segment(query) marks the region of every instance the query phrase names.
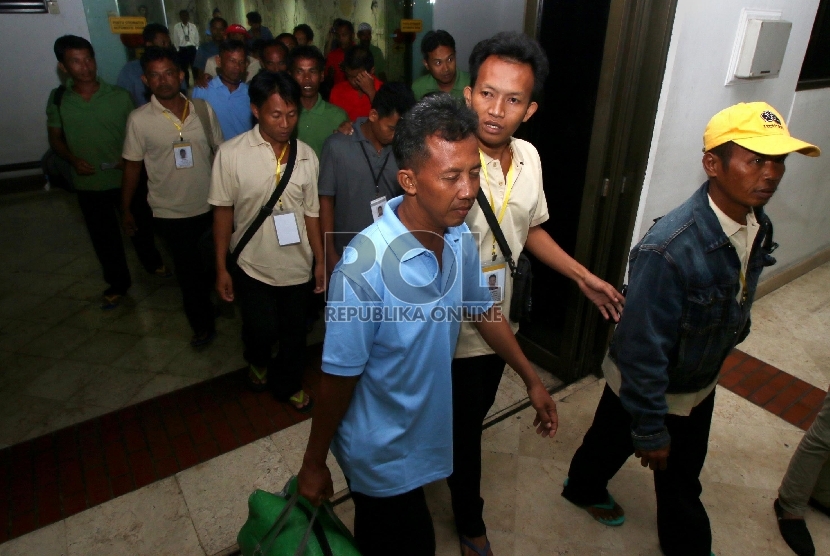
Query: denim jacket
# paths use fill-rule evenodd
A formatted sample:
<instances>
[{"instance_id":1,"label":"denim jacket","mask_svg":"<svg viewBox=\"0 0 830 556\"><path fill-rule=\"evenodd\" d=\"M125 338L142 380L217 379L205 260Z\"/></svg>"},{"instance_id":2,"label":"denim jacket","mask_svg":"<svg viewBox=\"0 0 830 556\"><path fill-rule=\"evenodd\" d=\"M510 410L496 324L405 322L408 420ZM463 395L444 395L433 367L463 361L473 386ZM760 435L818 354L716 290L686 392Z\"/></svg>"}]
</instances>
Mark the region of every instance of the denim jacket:
<instances>
[{"instance_id":1,"label":"denim jacket","mask_svg":"<svg viewBox=\"0 0 830 556\"><path fill-rule=\"evenodd\" d=\"M748 335L750 327L750 310L760 274L764 267L774 264L771 221L760 208L754 210L760 229L753 244L747 267L745 302L736 299L740 286L740 260L709 204L707 182L684 203L657 221L629 255L629 284L624 311L609 348L609 355L619 368L622 378L620 401L632 417L632 436L636 449L653 450L667 445L671 440L663 422L667 409L665 393L696 393L713 382L729 352Z\"/></svg>"}]
</instances>

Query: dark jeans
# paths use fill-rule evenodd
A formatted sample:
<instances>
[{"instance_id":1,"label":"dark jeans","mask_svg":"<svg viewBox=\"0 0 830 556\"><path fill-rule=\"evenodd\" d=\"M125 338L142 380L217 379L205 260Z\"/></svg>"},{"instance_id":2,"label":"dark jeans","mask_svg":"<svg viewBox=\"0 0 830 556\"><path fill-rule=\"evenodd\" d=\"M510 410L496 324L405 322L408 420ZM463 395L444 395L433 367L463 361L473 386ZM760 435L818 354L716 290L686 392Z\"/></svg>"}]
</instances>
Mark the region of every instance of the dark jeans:
<instances>
[{"instance_id":1,"label":"dark jeans","mask_svg":"<svg viewBox=\"0 0 830 556\"><path fill-rule=\"evenodd\" d=\"M198 335L215 331L215 310L210 298L213 287L213 276L204 265L198 246L199 240L212 225L212 212L192 217L172 219L168 218L153 218L155 229L165 241L172 256L175 271L182 294L184 310L194 334Z\"/></svg>"},{"instance_id":2,"label":"dark jeans","mask_svg":"<svg viewBox=\"0 0 830 556\"><path fill-rule=\"evenodd\" d=\"M104 280L109 286L107 293L125 295L131 284L131 278L126 259L118 214L120 206L121 192L120 188L103 191L77 191L78 202L96 255L102 267ZM143 195L138 190L131 207L135 218L138 230L131 240L142 265L150 274L162 266L163 262L154 242L151 212L146 200L146 185Z\"/></svg>"},{"instance_id":3,"label":"dark jeans","mask_svg":"<svg viewBox=\"0 0 830 556\"><path fill-rule=\"evenodd\" d=\"M351 493L355 508L354 527L354 536L362 556L387 556L391 554L398 556L435 556L436 542L432 519L427 505L423 488L419 488L393 497L374 497L355 492Z\"/></svg>"},{"instance_id":4,"label":"dark jeans","mask_svg":"<svg viewBox=\"0 0 830 556\"><path fill-rule=\"evenodd\" d=\"M238 302L242 318L242 337L245 348L244 357L247 362L259 368L268 368L267 381L276 398L284 401L302 389L302 378L306 360L306 333L307 283L280 287L266 284L249 276L237 267L233 276L235 298ZM279 340L279 351L276 358L272 358L272 346Z\"/></svg>"},{"instance_id":5,"label":"dark jeans","mask_svg":"<svg viewBox=\"0 0 830 556\"><path fill-rule=\"evenodd\" d=\"M483 518L484 502L480 494L481 472L481 442L483 421L494 402L506 362L495 354L454 359L452 363L453 419L453 473L448 479L456 525L459 534L468 537L477 537L487 534Z\"/></svg>"},{"instance_id":6,"label":"dark jeans","mask_svg":"<svg viewBox=\"0 0 830 556\"><path fill-rule=\"evenodd\" d=\"M185 83L189 83L189 71L192 67L197 53L197 47L193 46L189 46L185 47L181 47L178 51L178 58L180 66L185 75L184 79Z\"/></svg>"},{"instance_id":7,"label":"dark jeans","mask_svg":"<svg viewBox=\"0 0 830 556\"><path fill-rule=\"evenodd\" d=\"M668 556L710 556L712 539L709 519L700 498L702 490L699 475L706 457L715 393L711 393L703 402L694 408L688 417L667 415L664 421L671 437L671 449L666 470L653 472L657 503L658 534L662 551ZM574 504L587 505L605 502L608 496L607 483L634 452L630 431L631 419L615 393L606 385L591 427L586 434L570 465L569 481L562 494Z\"/></svg>"}]
</instances>

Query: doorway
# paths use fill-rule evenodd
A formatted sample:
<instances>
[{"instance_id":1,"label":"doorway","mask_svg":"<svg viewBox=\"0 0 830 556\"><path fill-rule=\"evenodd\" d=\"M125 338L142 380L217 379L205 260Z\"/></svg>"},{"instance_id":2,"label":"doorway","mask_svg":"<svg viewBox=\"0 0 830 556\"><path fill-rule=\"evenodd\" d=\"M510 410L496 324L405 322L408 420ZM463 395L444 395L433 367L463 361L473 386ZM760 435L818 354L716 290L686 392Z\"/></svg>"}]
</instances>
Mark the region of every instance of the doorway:
<instances>
[{"instance_id":1,"label":"doorway","mask_svg":"<svg viewBox=\"0 0 830 556\"><path fill-rule=\"evenodd\" d=\"M540 153L550 219L542 226L562 247L595 274L621 289L636 210L647 164L652 131L677 0L528 0L528 33L537 38L549 57L551 72L537 113L518 134L533 143ZM532 318L520 326L519 341L530 358L568 383L598 371L612 330L593 305L583 297L576 284L532 258L534 277Z\"/></svg>"}]
</instances>

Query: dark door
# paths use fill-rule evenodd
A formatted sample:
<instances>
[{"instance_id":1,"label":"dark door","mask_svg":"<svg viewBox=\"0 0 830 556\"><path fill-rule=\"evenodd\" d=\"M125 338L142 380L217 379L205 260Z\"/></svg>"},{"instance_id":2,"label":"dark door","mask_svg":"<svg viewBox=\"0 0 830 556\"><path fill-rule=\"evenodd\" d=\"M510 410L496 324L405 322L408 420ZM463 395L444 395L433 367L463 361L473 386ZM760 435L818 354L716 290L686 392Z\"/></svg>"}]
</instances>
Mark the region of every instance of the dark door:
<instances>
[{"instance_id":1,"label":"dark door","mask_svg":"<svg viewBox=\"0 0 830 556\"><path fill-rule=\"evenodd\" d=\"M519 133L538 148L542 161L545 192L551 217L542 227L568 252L593 272L620 289L646 164L676 0L537 0L536 35L549 58L551 70L538 112ZM530 358L568 382L598 370L610 329L572 281L534 260L533 317L520 328L520 341Z\"/></svg>"}]
</instances>

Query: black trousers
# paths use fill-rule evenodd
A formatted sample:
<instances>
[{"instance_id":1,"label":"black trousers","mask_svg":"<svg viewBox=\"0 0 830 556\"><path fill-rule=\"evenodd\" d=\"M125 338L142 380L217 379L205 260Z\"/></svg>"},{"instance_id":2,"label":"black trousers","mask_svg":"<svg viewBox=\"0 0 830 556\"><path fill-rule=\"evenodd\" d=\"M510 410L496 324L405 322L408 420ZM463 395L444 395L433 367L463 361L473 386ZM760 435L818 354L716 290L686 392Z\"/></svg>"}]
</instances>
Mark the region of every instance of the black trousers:
<instances>
[{"instance_id":1,"label":"black trousers","mask_svg":"<svg viewBox=\"0 0 830 556\"><path fill-rule=\"evenodd\" d=\"M481 442L483 421L494 402L506 362L495 354L455 359L452 363L453 419L453 474L448 478L456 526L459 534L468 537L477 537L487 534L483 518L484 502L480 495L481 472Z\"/></svg>"},{"instance_id":2,"label":"black trousers","mask_svg":"<svg viewBox=\"0 0 830 556\"><path fill-rule=\"evenodd\" d=\"M172 219L168 218L154 218L153 223L158 234L165 240L173 260L174 268L182 294L185 314L195 335L213 332L215 328L215 310L210 298L213 287L213 275L205 266L198 247L199 240L212 225L212 212L192 217Z\"/></svg>"},{"instance_id":3,"label":"black trousers","mask_svg":"<svg viewBox=\"0 0 830 556\"><path fill-rule=\"evenodd\" d=\"M302 378L306 360L306 323L308 287L306 283L280 287L266 284L249 276L239 268L233 274L235 298L238 302L242 318L242 337L245 348L244 357L247 362L257 367L268 369L267 381L276 398L284 401L302 389ZM279 340L279 351L276 358L272 358L272 346Z\"/></svg>"},{"instance_id":4,"label":"black trousers","mask_svg":"<svg viewBox=\"0 0 830 556\"><path fill-rule=\"evenodd\" d=\"M194 46L180 47L177 54L180 66L185 75L185 83L189 82L189 71L192 67L197 53L197 47Z\"/></svg>"},{"instance_id":5,"label":"black trousers","mask_svg":"<svg viewBox=\"0 0 830 556\"><path fill-rule=\"evenodd\" d=\"M658 534L662 551L668 556L710 556L712 539L709 518L699 496L702 491L699 476L706 457L715 395L714 391L703 402L694 408L689 416L666 415L665 424L671 436L671 449L666 470L653 472L657 504ZM591 427L586 434L570 465L569 481L562 494L569 500L581 506L605 502L608 495L607 484L634 451L630 433L631 417L624 409L618 396L606 385Z\"/></svg>"},{"instance_id":6,"label":"black trousers","mask_svg":"<svg viewBox=\"0 0 830 556\"><path fill-rule=\"evenodd\" d=\"M355 539L362 556L387 556L391 554L398 556L435 556L436 542L432 519L427 505L423 488L419 488L396 496L379 498L352 491L352 498L355 506L354 529Z\"/></svg>"},{"instance_id":7,"label":"black trousers","mask_svg":"<svg viewBox=\"0 0 830 556\"><path fill-rule=\"evenodd\" d=\"M121 192L120 188L103 191L77 191L77 199L95 252L103 271L104 280L109 286L107 293L125 295L131 284L131 278L126 259L118 214L120 206ZM138 230L131 240L140 261L146 271L152 273L163 264L161 256L155 246L151 212L146 200L147 194L145 185L144 193L137 191L131 207Z\"/></svg>"}]
</instances>

